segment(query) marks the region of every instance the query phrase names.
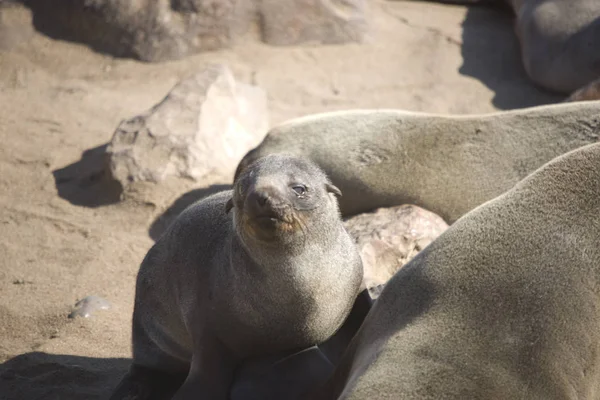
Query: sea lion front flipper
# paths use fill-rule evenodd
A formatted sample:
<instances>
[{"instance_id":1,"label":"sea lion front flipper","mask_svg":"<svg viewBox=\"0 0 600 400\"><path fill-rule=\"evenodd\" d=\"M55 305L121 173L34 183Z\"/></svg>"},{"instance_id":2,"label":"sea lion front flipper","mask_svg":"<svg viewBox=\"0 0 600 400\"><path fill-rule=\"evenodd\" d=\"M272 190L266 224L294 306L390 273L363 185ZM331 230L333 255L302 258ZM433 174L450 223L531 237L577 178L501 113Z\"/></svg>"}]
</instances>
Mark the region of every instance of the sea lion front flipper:
<instances>
[{"instance_id":1,"label":"sea lion front flipper","mask_svg":"<svg viewBox=\"0 0 600 400\"><path fill-rule=\"evenodd\" d=\"M231 388L230 400L297 400L307 388L319 387L326 381L333 372L334 367L316 345L288 355L284 354L247 360L237 372L235 381Z\"/></svg>"},{"instance_id":2,"label":"sea lion front flipper","mask_svg":"<svg viewBox=\"0 0 600 400\"><path fill-rule=\"evenodd\" d=\"M228 400L230 388L238 362L225 345L214 336L205 334L195 338L194 349L189 373L185 381L179 390L174 395L171 400Z\"/></svg>"},{"instance_id":3,"label":"sea lion front flipper","mask_svg":"<svg viewBox=\"0 0 600 400\"><path fill-rule=\"evenodd\" d=\"M304 397L305 393L310 392L324 385L331 375L348 344L359 328L370 309L373 302L367 291L363 290L357 297L351 312L340 329L329 339L321 345L314 346L289 354L277 355L246 360L236 374L236 378L231 391L230 400L296 400Z\"/></svg>"}]
</instances>

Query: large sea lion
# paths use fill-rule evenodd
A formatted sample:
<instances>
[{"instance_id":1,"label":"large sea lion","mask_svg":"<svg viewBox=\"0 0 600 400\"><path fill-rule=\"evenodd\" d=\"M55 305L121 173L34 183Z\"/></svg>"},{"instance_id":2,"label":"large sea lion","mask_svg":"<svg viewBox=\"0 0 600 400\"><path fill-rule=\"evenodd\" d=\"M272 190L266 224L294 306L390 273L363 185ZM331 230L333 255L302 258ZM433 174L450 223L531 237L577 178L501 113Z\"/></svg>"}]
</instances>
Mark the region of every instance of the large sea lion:
<instances>
[{"instance_id":1,"label":"large sea lion","mask_svg":"<svg viewBox=\"0 0 600 400\"><path fill-rule=\"evenodd\" d=\"M573 149L596 142L600 139L600 102L581 102L535 107L526 109L482 115L462 116L449 116L393 110L354 110L315 115L293 120L271 129L261 144L246 155L239 164L236 174L241 173L249 163L267 154L285 152L310 158L326 172L334 184L345 193L340 200L340 209L345 217L378 208L404 204L415 204L439 215L450 223L477 206L501 194L546 162Z\"/></svg>"},{"instance_id":2,"label":"large sea lion","mask_svg":"<svg viewBox=\"0 0 600 400\"><path fill-rule=\"evenodd\" d=\"M332 379L310 400L455 399L600 399L600 143L575 150L548 163L504 194L472 211L459 220L403 268L390 280L351 343Z\"/></svg>"},{"instance_id":3,"label":"large sea lion","mask_svg":"<svg viewBox=\"0 0 600 400\"><path fill-rule=\"evenodd\" d=\"M197 202L184 211L148 252L138 272L133 320L133 366L112 395L112 399L171 399L180 399L211 400L228 399L236 368L246 359L302 349L324 342L338 330L348 315L359 290L362 277L362 263L352 240L342 225L335 195L341 194L320 169L308 160L282 155L271 155L249 166L236 180L232 191L224 191Z\"/></svg>"}]
</instances>

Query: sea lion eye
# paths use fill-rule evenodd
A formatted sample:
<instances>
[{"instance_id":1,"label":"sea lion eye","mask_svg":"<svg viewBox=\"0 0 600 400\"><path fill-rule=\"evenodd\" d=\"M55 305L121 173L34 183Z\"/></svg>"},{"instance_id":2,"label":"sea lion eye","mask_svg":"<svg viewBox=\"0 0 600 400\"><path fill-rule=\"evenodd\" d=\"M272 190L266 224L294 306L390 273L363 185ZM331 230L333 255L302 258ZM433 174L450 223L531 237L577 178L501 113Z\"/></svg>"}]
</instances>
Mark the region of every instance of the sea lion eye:
<instances>
[{"instance_id":1,"label":"sea lion eye","mask_svg":"<svg viewBox=\"0 0 600 400\"><path fill-rule=\"evenodd\" d=\"M292 188L298 196L303 196L306 192L306 187L303 185L293 185Z\"/></svg>"}]
</instances>

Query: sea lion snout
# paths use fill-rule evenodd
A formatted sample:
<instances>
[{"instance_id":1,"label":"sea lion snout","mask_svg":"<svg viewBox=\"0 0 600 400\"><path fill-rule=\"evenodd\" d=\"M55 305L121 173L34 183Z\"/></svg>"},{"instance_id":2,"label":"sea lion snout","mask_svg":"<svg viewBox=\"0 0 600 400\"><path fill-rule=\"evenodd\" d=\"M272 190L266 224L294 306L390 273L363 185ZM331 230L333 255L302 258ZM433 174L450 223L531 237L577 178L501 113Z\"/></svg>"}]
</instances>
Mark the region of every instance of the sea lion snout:
<instances>
[{"instance_id":1,"label":"sea lion snout","mask_svg":"<svg viewBox=\"0 0 600 400\"><path fill-rule=\"evenodd\" d=\"M259 159L248 166L234 181L233 196L226 206L226 212L235 207L237 211L234 217L236 219L239 233L247 238L259 239L263 241L292 242L299 236L304 236L313 224L326 216L334 206L328 193L342 194L328 180L325 174L314 164L307 160L287 155L273 154Z\"/></svg>"},{"instance_id":2,"label":"sea lion snout","mask_svg":"<svg viewBox=\"0 0 600 400\"><path fill-rule=\"evenodd\" d=\"M270 186L254 187L247 195L244 208L249 217L254 218L271 218L284 221L287 221L291 210L291 206L288 200L276 187Z\"/></svg>"}]
</instances>

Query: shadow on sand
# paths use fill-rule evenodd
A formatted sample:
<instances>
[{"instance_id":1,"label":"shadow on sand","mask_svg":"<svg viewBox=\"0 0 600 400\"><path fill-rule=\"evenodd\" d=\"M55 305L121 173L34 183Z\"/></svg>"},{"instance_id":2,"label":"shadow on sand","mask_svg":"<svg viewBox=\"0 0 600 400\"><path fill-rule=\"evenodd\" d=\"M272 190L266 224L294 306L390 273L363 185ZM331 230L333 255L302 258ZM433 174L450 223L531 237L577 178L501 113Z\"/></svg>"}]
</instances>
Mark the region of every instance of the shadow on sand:
<instances>
[{"instance_id":1,"label":"shadow on sand","mask_svg":"<svg viewBox=\"0 0 600 400\"><path fill-rule=\"evenodd\" d=\"M514 15L503 0L436 0L431 2L466 5L470 6L463 24L462 47L463 65L459 68L459 73L478 79L495 93L492 103L499 109L512 109L559 102L566 96L552 93L534 85L525 72L521 60L519 43L514 30ZM45 0L20 0L32 10L35 29L52 38L86 44L96 51L118 57L135 57L124 43L131 40L128 33L115 26L111 29L107 29L103 14L94 13L93 8L87 8L75 0L64 1L58 6ZM85 12L88 25L83 27L75 23ZM78 28L86 31L85 38L77 34ZM424 4L426 0L417 0Z\"/></svg>"},{"instance_id":2,"label":"shadow on sand","mask_svg":"<svg viewBox=\"0 0 600 400\"><path fill-rule=\"evenodd\" d=\"M80 160L62 168L54 170L53 173L58 194L62 198L77 206L96 207L112 204L119 202L122 192L122 188L119 182L111 178L107 170L106 157L106 149L107 145L102 145L83 152Z\"/></svg>"},{"instance_id":3,"label":"shadow on sand","mask_svg":"<svg viewBox=\"0 0 600 400\"><path fill-rule=\"evenodd\" d=\"M110 15L105 15L106 11L101 6L78 0L64 0L53 2L49 2L45 0L18 0L32 11L34 28L39 32L55 40L62 40L82 44L88 46L97 52L110 55L119 58L128 57L137 58L130 48L133 38L130 32L111 21Z\"/></svg>"},{"instance_id":4,"label":"shadow on sand","mask_svg":"<svg viewBox=\"0 0 600 400\"><path fill-rule=\"evenodd\" d=\"M7 400L31 400L35 399L54 400L82 400L107 399L119 381L128 370L131 360L126 358L97 358L66 355L57 355L40 352L31 352L16 356L0 365L0 398Z\"/></svg>"},{"instance_id":5,"label":"shadow on sand","mask_svg":"<svg viewBox=\"0 0 600 400\"><path fill-rule=\"evenodd\" d=\"M528 76L523 66L518 39L514 31L514 14L507 7L470 7L463 22L462 45L461 51L463 58L463 64L459 69L459 73L478 79L495 93L492 103L498 108L503 110L528 107L559 102L564 100L565 96L549 92L535 85Z\"/></svg>"}]
</instances>

